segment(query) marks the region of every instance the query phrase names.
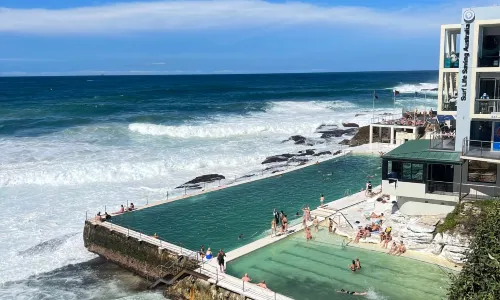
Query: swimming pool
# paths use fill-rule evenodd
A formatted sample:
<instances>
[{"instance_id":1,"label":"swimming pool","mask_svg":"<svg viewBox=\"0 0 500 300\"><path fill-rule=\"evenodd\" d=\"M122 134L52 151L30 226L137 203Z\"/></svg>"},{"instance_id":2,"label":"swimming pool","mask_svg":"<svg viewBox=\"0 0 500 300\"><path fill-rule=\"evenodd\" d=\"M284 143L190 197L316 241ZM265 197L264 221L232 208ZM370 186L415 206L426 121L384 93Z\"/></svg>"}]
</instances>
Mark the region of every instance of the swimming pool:
<instances>
[{"instance_id":1,"label":"swimming pool","mask_svg":"<svg viewBox=\"0 0 500 300\"><path fill-rule=\"evenodd\" d=\"M443 269L438 266L403 257L397 257L378 252L351 247L342 247L343 238L336 235L329 234L327 228L322 227L319 233L313 233L314 240L306 242L303 230L284 239L229 262L227 266L227 273L240 279L247 272L254 283L265 280L269 288L274 291L296 299L352 299L352 296L335 292L341 289L360 292L369 292L368 299L406 300L419 299L445 299L449 283L448 270ZM361 263L361 271L353 273L348 267L354 258L359 258Z\"/></svg>"},{"instance_id":2,"label":"swimming pool","mask_svg":"<svg viewBox=\"0 0 500 300\"><path fill-rule=\"evenodd\" d=\"M306 204L314 208L318 206L320 194L324 194L327 202L343 197L346 190L356 191L363 188L368 176L374 176L371 180L376 184L380 184L380 158L373 156L349 155L314 165L278 176L255 181L152 207L113 217L113 223L150 235L157 233L161 239L196 251L203 244L214 249L223 248L228 251L246 244L262 236L270 227L273 209L282 210L287 214L292 224L296 212ZM238 239L239 234L243 234L243 239Z\"/></svg>"}]
</instances>

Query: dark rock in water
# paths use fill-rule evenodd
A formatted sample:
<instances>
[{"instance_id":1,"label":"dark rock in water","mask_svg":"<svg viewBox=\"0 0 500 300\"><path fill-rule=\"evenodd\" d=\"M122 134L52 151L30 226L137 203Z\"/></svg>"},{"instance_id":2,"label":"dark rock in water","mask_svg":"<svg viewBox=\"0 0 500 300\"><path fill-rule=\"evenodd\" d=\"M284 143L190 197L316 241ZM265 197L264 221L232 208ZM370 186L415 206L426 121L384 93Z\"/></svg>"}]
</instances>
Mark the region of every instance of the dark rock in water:
<instances>
[{"instance_id":1,"label":"dark rock in water","mask_svg":"<svg viewBox=\"0 0 500 300\"><path fill-rule=\"evenodd\" d=\"M329 151L324 151L322 152L320 152L313 155L315 156L330 155L333 154Z\"/></svg>"},{"instance_id":2,"label":"dark rock in water","mask_svg":"<svg viewBox=\"0 0 500 300\"><path fill-rule=\"evenodd\" d=\"M274 170L276 171L272 171L271 174L278 173L278 172L282 172L282 170Z\"/></svg>"},{"instance_id":3,"label":"dark rock in water","mask_svg":"<svg viewBox=\"0 0 500 300\"><path fill-rule=\"evenodd\" d=\"M334 137L340 137L345 134L354 134L356 133L358 129L356 128L351 128L347 129L336 129L328 131L322 132L321 138L325 138L323 139Z\"/></svg>"},{"instance_id":4,"label":"dark rock in water","mask_svg":"<svg viewBox=\"0 0 500 300\"><path fill-rule=\"evenodd\" d=\"M362 116L362 115L366 115L367 114L358 113L360 114L355 114L355 117Z\"/></svg>"},{"instance_id":5,"label":"dark rock in water","mask_svg":"<svg viewBox=\"0 0 500 300\"><path fill-rule=\"evenodd\" d=\"M328 130L326 131L333 129L338 128L338 125L334 124L322 124L316 128L316 129L317 132L321 132L323 130Z\"/></svg>"},{"instance_id":6,"label":"dark rock in water","mask_svg":"<svg viewBox=\"0 0 500 300\"><path fill-rule=\"evenodd\" d=\"M350 144L350 140L349 139L345 139L343 140L337 144L344 145L349 145Z\"/></svg>"},{"instance_id":7,"label":"dark rock in water","mask_svg":"<svg viewBox=\"0 0 500 300\"><path fill-rule=\"evenodd\" d=\"M239 178L247 178L255 176L255 174L248 174L246 175L245 175Z\"/></svg>"},{"instance_id":8,"label":"dark rock in water","mask_svg":"<svg viewBox=\"0 0 500 300\"><path fill-rule=\"evenodd\" d=\"M304 137L300 135L296 135L292 136L287 140L282 141L282 142L293 141L296 143L294 144L305 144L307 139Z\"/></svg>"},{"instance_id":9,"label":"dark rock in water","mask_svg":"<svg viewBox=\"0 0 500 300\"><path fill-rule=\"evenodd\" d=\"M207 183L217 181L226 178L222 175L216 174L209 174L205 175L199 176L192 180L185 183L175 188L183 188L187 187L188 188L192 188L196 189L201 188L198 184L199 183Z\"/></svg>"},{"instance_id":10,"label":"dark rock in water","mask_svg":"<svg viewBox=\"0 0 500 300\"><path fill-rule=\"evenodd\" d=\"M306 162L310 160L308 158L298 157L294 157L290 159L289 162Z\"/></svg>"},{"instance_id":11,"label":"dark rock in water","mask_svg":"<svg viewBox=\"0 0 500 300\"><path fill-rule=\"evenodd\" d=\"M339 150L335 152L334 151L333 156L338 155L342 153L342 150Z\"/></svg>"},{"instance_id":12,"label":"dark rock in water","mask_svg":"<svg viewBox=\"0 0 500 300\"><path fill-rule=\"evenodd\" d=\"M280 154L282 155L271 156L266 158L261 164L265 164L269 163L280 162L289 161L287 160L294 156L293 154Z\"/></svg>"},{"instance_id":13,"label":"dark rock in water","mask_svg":"<svg viewBox=\"0 0 500 300\"><path fill-rule=\"evenodd\" d=\"M299 151L299 154L295 156L307 156L314 155L315 151L314 153L314 149L308 149L304 151Z\"/></svg>"},{"instance_id":14,"label":"dark rock in water","mask_svg":"<svg viewBox=\"0 0 500 300\"><path fill-rule=\"evenodd\" d=\"M349 128L347 127L354 128L359 128L359 125L355 123L342 123L343 127Z\"/></svg>"}]
</instances>

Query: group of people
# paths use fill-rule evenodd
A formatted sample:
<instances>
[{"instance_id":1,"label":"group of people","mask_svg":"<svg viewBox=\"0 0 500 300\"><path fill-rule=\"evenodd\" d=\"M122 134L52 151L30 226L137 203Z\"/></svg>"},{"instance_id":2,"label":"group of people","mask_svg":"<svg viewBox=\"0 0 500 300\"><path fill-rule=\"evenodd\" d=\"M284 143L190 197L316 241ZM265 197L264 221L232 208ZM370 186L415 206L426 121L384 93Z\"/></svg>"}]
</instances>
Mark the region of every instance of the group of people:
<instances>
[{"instance_id":1,"label":"group of people","mask_svg":"<svg viewBox=\"0 0 500 300\"><path fill-rule=\"evenodd\" d=\"M287 215L281 210L279 213L275 208L273 211L273 218L271 224L271 236L277 236L278 234L278 226L280 226L280 234L286 233L288 230L288 220Z\"/></svg>"},{"instance_id":2,"label":"group of people","mask_svg":"<svg viewBox=\"0 0 500 300\"><path fill-rule=\"evenodd\" d=\"M219 268L220 268L221 273L225 273L225 259L226 255L223 249L220 249L216 256ZM213 259L213 254L210 247L205 251L205 246L203 245L202 244L199 254L202 260L204 259L209 260Z\"/></svg>"},{"instance_id":3,"label":"group of people","mask_svg":"<svg viewBox=\"0 0 500 300\"><path fill-rule=\"evenodd\" d=\"M103 214L102 215L100 211L97 214L95 219L98 221L105 221L111 219L111 215L110 215L106 212ZM121 205L120 210L116 212L115 213L115 214L119 214L124 213L127 211L131 211L135 210L135 207L133 203L130 203L129 207L125 208L124 205Z\"/></svg>"},{"instance_id":4,"label":"group of people","mask_svg":"<svg viewBox=\"0 0 500 300\"><path fill-rule=\"evenodd\" d=\"M256 284L258 286L265 289L269 289L268 288L266 284L265 280L262 280L262 281ZM249 278L248 273L245 273L245 274L242 278L243 281L246 282L250 282L252 281L250 277Z\"/></svg>"},{"instance_id":5,"label":"group of people","mask_svg":"<svg viewBox=\"0 0 500 300\"><path fill-rule=\"evenodd\" d=\"M384 214L382 213L379 215L372 213L369 218L376 218L376 220L369 225L364 227L365 228L360 228L353 242L358 243L361 238L366 238L371 237L372 233L378 233L380 238L380 244L381 248L387 249L389 244L392 242L392 246L388 253L392 255L400 255L406 253L406 248L402 240L398 246L392 237L392 226L387 226L384 231L382 228Z\"/></svg>"},{"instance_id":6,"label":"group of people","mask_svg":"<svg viewBox=\"0 0 500 300\"><path fill-rule=\"evenodd\" d=\"M123 213L127 211L131 211L135 210L135 207L133 203L130 203L129 207L127 208L124 207L124 205L121 205L119 212L116 213Z\"/></svg>"}]
</instances>

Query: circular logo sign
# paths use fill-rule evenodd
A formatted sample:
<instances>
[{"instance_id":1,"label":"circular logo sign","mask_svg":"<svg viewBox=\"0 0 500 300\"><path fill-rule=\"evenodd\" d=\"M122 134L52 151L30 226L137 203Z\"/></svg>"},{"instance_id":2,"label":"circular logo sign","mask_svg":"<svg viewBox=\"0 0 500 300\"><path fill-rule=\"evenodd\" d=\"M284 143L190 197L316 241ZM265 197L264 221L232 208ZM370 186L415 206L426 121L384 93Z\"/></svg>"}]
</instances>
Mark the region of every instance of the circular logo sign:
<instances>
[{"instance_id":1,"label":"circular logo sign","mask_svg":"<svg viewBox=\"0 0 500 300\"><path fill-rule=\"evenodd\" d=\"M473 20L474 22L475 14L472 10L468 9L469 10L464 11L463 16L464 21L468 23L472 22Z\"/></svg>"}]
</instances>

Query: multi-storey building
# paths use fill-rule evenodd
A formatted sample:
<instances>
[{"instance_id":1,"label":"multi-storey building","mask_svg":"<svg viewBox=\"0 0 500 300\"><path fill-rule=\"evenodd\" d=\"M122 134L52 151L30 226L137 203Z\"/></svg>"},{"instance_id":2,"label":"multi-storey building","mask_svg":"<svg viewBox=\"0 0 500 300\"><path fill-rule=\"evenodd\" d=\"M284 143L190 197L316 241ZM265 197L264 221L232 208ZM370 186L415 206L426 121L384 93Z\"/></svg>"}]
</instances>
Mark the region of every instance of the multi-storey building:
<instances>
[{"instance_id":1,"label":"multi-storey building","mask_svg":"<svg viewBox=\"0 0 500 300\"><path fill-rule=\"evenodd\" d=\"M383 156L383 192L397 197L399 206L403 212L410 214L439 214L449 212L461 199L476 198L488 198L500 196L500 36L500 6L463 9L461 24L442 25L441 30L440 55L439 64L438 119L445 117L451 121L429 140L409 141Z\"/></svg>"}]
</instances>

